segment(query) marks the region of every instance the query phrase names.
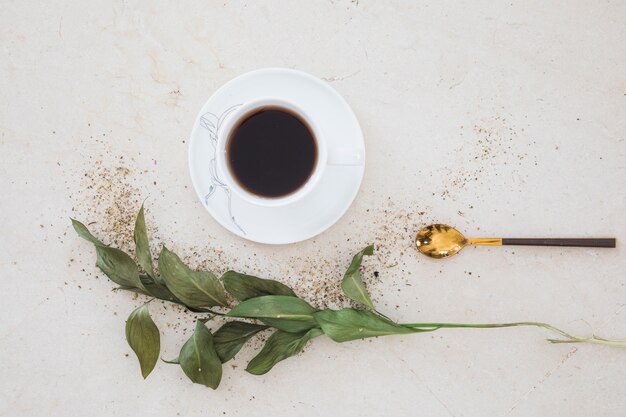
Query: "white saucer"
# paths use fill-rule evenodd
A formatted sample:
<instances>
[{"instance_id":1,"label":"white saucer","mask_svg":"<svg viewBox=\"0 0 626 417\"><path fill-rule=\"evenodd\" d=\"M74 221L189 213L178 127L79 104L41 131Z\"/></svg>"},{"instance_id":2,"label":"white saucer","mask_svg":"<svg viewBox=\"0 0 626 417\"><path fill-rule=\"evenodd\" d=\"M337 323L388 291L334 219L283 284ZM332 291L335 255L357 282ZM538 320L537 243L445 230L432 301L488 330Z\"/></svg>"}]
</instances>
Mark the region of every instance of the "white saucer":
<instances>
[{"instance_id":1,"label":"white saucer","mask_svg":"<svg viewBox=\"0 0 626 417\"><path fill-rule=\"evenodd\" d=\"M270 244L285 244L305 240L317 235L333 225L347 210L357 194L364 172L364 166L328 166L318 185L306 196L290 205L278 207L262 207L246 202L231 191L219 178L215 171L214 149L215 131L230 109L248 101L269 96L294 102L306 112L320 127L328 141L329 147L364 149L363 135L356 117L347 103L336 91L323 81L306 73L290 69L268 68L246 73L228 82L215 92L204 105L197 118L190 138L189 153L190 172L194 188L202 203L217 222L230 231L248 240Z\"/></svg>"}]
</instances>

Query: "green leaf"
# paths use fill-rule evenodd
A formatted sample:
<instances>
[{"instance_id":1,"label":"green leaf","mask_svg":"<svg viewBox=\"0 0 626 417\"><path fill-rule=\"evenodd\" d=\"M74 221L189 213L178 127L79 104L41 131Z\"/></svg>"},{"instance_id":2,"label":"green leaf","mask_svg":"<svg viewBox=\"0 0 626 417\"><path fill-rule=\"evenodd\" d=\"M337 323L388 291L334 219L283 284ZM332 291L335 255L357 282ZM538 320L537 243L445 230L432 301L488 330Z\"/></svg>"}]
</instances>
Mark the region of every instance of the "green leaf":
<instances>
[{"instance_id":1,"label":"green leaf","mask_svg":"<svg viewBox=\"0 0 626 417\"><path fill-rule=\"evenodd\" d=\"M406 328L381 317L369 311L346 308L341 310L325 310L314 313L314 316L324 333L336 342L342 342L370 337L398 334L407 334L419 332L424 330Z\"/></svg>"},{"instance_id":2,"label":"green leaf","mask_svg":"<svg viewBox=\"0 0 626 417\"><path fill-rule=\"evenodd\" d=\"M134 240L136 247L136 252L139 264L147 274L154 278L156 278L153 267L152 260L147 233L144 214L144 207L143 203L136 219L134 231Z\"/></svg>"},{"instance_id":3,"label":"green leaf","mask_svg":"<svg viewBox=\"0 0 626 417\"><path fill-rule=\"evenodd\" d=\"M264 279L239 273L234 271L228 271L222 275L222 277L225 289L239 301L244 301L251 298L268 295L274 295L297 296L288 286L274 280Z\"/></svg>"},{"instance_id":4,"label":"green leaf","mask_svg":"<svg viewBox=\"0 0 626 417\"><path fill-rule=\"evenodd\" d=\"M158 329L150 315L147 304L146 303L132 312L127 320L125 330L127 342L136 354L139 361L142 375L145 380L154 368L159 357L160 347L160 334Z\"/></svg>"},{"instance_id":5,"label":"green leaf","mask_svg":"<svg viewBox=\"0 0 626 417\"><path fill-rule=\"evenodd\" d=\"M162 300L170 301L176 303L182 304L182 302L176 298L166 286L158 282L156 279L149 275L145 274L140 274L141 281L145 290L144 292Z\"/></svg>"},{"instance_id":6,"label":"green leaf","mask_svg":"<svg viewBox=\"0 0 626 417\"><path fill-rule=\"evenodd\" d=\"M249 339L256 334L261 331L268 328L267 326L237 321L233 321L225 324L216 331L214 335L214 345L217 353L223 363L227 362L235 356Z\"/></svg>"},{"instance_id":7,"label":"green leaf","mask_svg":"<svg viewBox=\"0 0 626 417\"><path fill-rule=\"evenodd\" d=\"M142 283L145 289L141 289L133 287L121 286L116 289L119 289L129 291L145 295L154 297L181 305L192 312L201 313L212 313L211 309L192 307L186 305L172 294L165 285L160 284L146 274L140 274Z\"/></svg>"},{"instance_id":8,"label":"green leaf","mask_svg":"<svg viewBox=\"0 0 626 417\"><path fill-rule=\"evenodd\" d=\"M269 295L267 296L256 297L242 302L229 311L226 315L232 317L239 317L259 319L266 324L281 330L288 332L299 332L307 330L318 326L312 314L317 311L306 302L296 297L280 295Z\"/></svg>"},{"instance_id":9,"label":"green leaf","mask_svg":"<svg viewBox=\"0 0 626 417\"><path fill-rule=\"evenodd\" d=\"M105 246L96 245L97 260L96 264L112 281L124 287L135 287L143 290L144 288L140 278L137 266L131 257L124 252L118 249Z\"/></svg>"},{"instance_id":10,"label":"green leaf","mask_svg":"<svg viewBox=\"0 0 626 417\"><path fill-rule=\"evenodd\" d=\"M91 234L86 226L82 223L77 220L71 218L71 220L73 227L79 236L88 241L98 246L107 246Z\"/></svg>"},{"instance_id":11,"label":"green leaf","mask_svg":"<svg viewBox=\"0 0 626 417\"><path fill-rule=\"evenodd\" d=\"M269 337L263 348L249 363L246 369L249 373L256 375L261 375L267 373L276 363L295 355L302 350L309 340L322 334L321 329L311 329L305 332L295 333L291 333L278 330Z\"/></svg>"},{"instance_id":12,"label":"green leaf","mask_svg":"<svg viewBox=\"0 0 626 417\"><path fill-rule=\"evenodd\" d=\"M97 266L114 282L126 289L133 288L144 290L136 264L129 255L118 249L109 247L93 236L89 231L85 225L75 219L71 219L73 227L80 237L94 244L96 248L97 258Z\"/></svg>"},{"instance_id":13,"label":"green leaf","mask_svg":"<svg viewBox=\"0 0 626 417\"><path fill-rule=\"evenodd\" d=\"M161 275L164 280L167 287L178 299L188 306L193 307L216 306L227 306L226 296L224 290L219 281L212 272L197 272L192 270L185 265L176 254L163 247L158 262Z\"/></svg>"},{"instance_id":14,"label":"green leaf","mask_svg":"<svg viewBox=\"0 0 626 417\"><path fill-rule=\"evenodd\" d=\"M202 322L198 320L193 334L189 340L185 343L181 349L178 360L184 372L192 382L204 385L213 389L218 388L222 375L222 364L218 355L214 347L213 337L210 331Z\"/></svg>"},{"instance_id":15,"label":"green leaf","mask_svg":"<svg viewBox=\"0 0 626 417\"><path fill-rule=\"evenodd\" d=\"M371 245L354 255L352 261L343 278L341 286L345 294L352 300L362 304L373 310L374 306L372 301L364 285L359 271L362 261L364 255L373 255L373 245Z\"/></svg>"}]
</instances>

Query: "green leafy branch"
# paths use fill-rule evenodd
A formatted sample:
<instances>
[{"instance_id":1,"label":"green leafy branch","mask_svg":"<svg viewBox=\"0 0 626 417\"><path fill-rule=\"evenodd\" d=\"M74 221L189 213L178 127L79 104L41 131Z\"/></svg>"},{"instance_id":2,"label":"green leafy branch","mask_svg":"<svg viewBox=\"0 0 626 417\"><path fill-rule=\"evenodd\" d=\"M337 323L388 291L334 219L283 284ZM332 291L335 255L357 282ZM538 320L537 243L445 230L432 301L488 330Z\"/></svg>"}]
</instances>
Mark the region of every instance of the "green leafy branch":
<instances>
[{"instance_id":1,"label":"green leafy branch","mask_svg":"<svg viewBox=\"0 0 626 417\"><path fill-rule=\"evenodd\" d=\"M158 258L158 276L153 264L142 206L136 219L134 233L138 266L128 254L105 244L93 236L84 224L72 218L73 226L79 236L94 244L97 256L96 264L119 288L150 296L150 300L132 312L126 321L126 339L138 358L142 375L145 379L153 370L160 355L160 333L149 312L148 303L155 298L182 305L192 312L209 314L207 319L197 320L193 334L183 345L176 359L162 362L179 365L191 381L216 389L222 377L222 364L234 358L246 343L259 332L273 329L263 348L248 364L246 371L256 375L266 374L279 362L299 353L312 338L325 335L337 343L370 337L430 332L446 328L498 328L522 326L542 327L559 337L547 340L552 343L590 343L626 347L626 340L611 340L595 336L585 337L574 336L547 323L535 322L522 322L490 324L436 323L396 323L376 310L360 274L363 257L374 254L372 245L355 254L342 280L341 287L348 298L362 306L362 308L345 308L338 310L316 308L297 296L291 288L275 280L264 279L228 270L219 279L211 271L193 271L173 252L163 246ZM214 332L207 327L206 321L215 315L219 315L225 318L250 319L256 323L239 320L228 321ZM226 291L239 303L230 308Z\"/></svg>"}]
</instances>

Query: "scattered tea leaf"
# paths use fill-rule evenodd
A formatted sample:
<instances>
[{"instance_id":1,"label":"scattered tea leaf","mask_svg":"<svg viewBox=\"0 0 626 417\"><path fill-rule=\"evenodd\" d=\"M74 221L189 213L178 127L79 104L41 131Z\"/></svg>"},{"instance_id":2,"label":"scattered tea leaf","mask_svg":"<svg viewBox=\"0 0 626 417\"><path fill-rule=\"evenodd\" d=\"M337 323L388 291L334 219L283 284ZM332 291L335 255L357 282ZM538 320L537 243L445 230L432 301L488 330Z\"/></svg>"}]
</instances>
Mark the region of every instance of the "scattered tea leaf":
<instances>
[{"instance_id":1,"label":"scattered tea leaf","mask_svg":"<svg viewBox=\"0 0 626 417\"><path fill-rule=\"evenodd\" d=\"M307 330L318 326L312 314L317 311L306 302L296 297L280 295L269 295L254 298L241 302L227 313L227 316L234 317L241 317L258 319L268 325L287 332L299 332Z\"/></svg>"},{"instance_id":2,"label":"scattered tea leaf","mask_svg":"<svg viewBox=\"0 0 626 417\"><path fill-rule=\"evenodd\" d=\"M163 247L158 260L159 270L169 290L180 300L188 306L193 307L218 306L227 306L226 296L224 290L219 281L212 272L197 272L192 270L185 265L176 254Z\"/></svg>"},{"instance_id":3,"label":"scattered tea leaf","mask_svg":"<svg viewBox=\"0 0 626 417\"><path fill-rule=\"evenodd\" d=\"M145 304L134 310L127 319L125 332L127 341L130 346L137 355L140 365L142 375L145 380L154 368L159 357L160 347L160 332L149 314L148 305Z\"/></svg>"},{"instance_id":4,"label":"scattered tea leaf","mask_svg":"<svg viewBox=\"0 0 626 417\"><path fill-rule=\"evenodd\" d=\"M326 335L336 342L342 342L370 337L397 334L408 334L427 330L414 329L401 326L370 311L347 308L340 310L325 310L314 313L314 317Z\"/></svg>"},{"instance_id":5,"label":"scattered tea leaf","mask_svg":"<svg viewBox=\"0 0 626 417\"><path fill-rule=\"evenodd\" d=\"M278 330L269 337L263 348L249 363L246 369L249 373L256 375L261 375L267 373L276 364L281 361L297 354L302 350L309 340L324 333L319 329L311 329L307 331L296 333L291 333Z\"/></svg>"},{"instance_id":6,"label":"scattered tea leaf","mask_svg":"<svg viewBox=\"0 0 626 417\"><path fill-rule=\"evenodd\" d=\"M136 252L139 264L150 277L156 278L154 271L146 227L144 213L143 203L137 216L133 235L136 248Z\"/></svg>"},{"instance_id":7,"label":"scattered tea leaf","mask_svg":"<svg viewBox=\"0 0 626 417\"><path fill-rule=\"evenodd\" d=\"M223 274L222 277L225 289L239 301L244 301L251 298L268 295L275 295L296 296L296 294L287 286L277 281L268 279L264 279L249 275L242 274L231 270Z\"/></svg>"},{"instance_id":8,"label":"scattered tea leaf","mask_svg":"<svg viewBox=\"0 0 626 417\"><path fill-rule=\"evenodd\" d=\"M268 326L261 325L237 321L233 321L225 324L218 329L214 335L214 343L215 349L223 364L233 358L250 338L259 332L268 328Z\"/></svg>"},{"instance_id":9,"label":"scattered tea leaf","mask_svg":"<svg viewBox=\"0 0 626 417\"><path fill-rule=\"evenodd\" d=\"M360 268L362 261L364 255L373 255L373 244L365 248L356 254L354 256L351 263L344 276L341 286L345 294L352 300L362 304L373 310L374 306L362 280L360 272Z\"/></svg>"},{"instance_id":10,"label":"scattered tea leaf","mask_svg":"<svg viewBox=\"0 0 626 417\"><path fill-rule=\"evenodd\" d=\"M194 332L190 339L185 343L181 349L178 360L182 369L192 382L204 385L213 389L218 388L222 375L222 364L218 355L214 347L213 336L210 331L199 319L196 323Z\"/></svg>"}]
</instances>

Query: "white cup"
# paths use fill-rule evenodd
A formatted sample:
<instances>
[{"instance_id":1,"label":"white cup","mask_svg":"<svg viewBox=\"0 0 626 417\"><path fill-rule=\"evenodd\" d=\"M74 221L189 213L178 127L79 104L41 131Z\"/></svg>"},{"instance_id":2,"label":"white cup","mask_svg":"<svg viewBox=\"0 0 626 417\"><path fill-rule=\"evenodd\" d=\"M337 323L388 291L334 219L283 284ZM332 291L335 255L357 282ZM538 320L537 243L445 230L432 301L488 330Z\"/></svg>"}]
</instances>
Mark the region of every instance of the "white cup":
<instances>
[{"instance_id":1,"label":"white cup","mask_svg":"<svg viewBox=\"0 0 626 417\"><path fill-rule=\"evenodd\" d=\"M240 106L229 114L220 126L217 137L216 158L217 169L223 182L237 195L250 203L260 206L273 207L282 206L296 202L311 192L318 184L327 166L332 165L347 165L358 166L364 164L364 151L360 149L336 148L331 146L332 142L331 138L327 138L313 119L297 105L284 99L264 98L248 102ZM312 173L307 181L295 191L284 196L274 198L260 196L252 193L243 188L235 179L227 161L227 145L233 128L237 127L242 120L266 107L282 108L298 115L304 120L312 132L317 146L317 161Z\"/></svg>"}]
</instances>

